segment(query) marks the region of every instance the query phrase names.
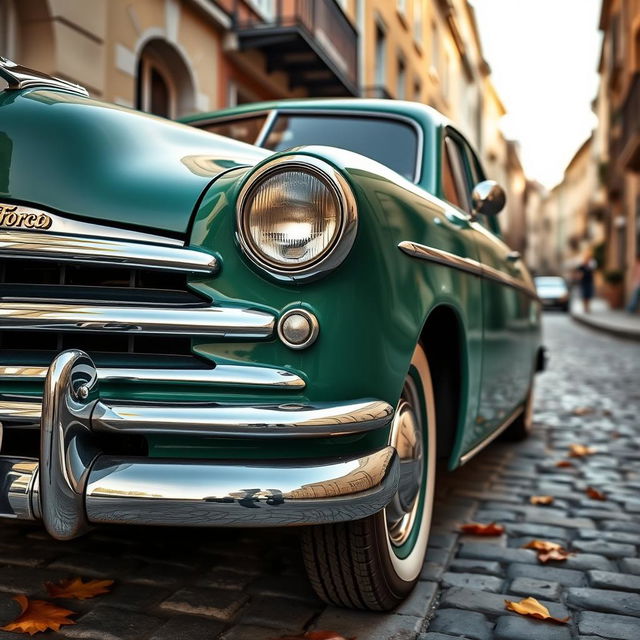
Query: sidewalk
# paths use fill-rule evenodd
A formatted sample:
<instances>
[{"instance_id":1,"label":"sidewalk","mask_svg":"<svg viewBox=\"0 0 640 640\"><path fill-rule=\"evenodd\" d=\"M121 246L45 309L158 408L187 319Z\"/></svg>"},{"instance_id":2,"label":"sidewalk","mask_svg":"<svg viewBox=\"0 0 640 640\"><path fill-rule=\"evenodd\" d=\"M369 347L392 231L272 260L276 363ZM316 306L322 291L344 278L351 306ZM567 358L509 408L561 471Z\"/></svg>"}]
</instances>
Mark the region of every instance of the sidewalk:
<instances>
[{"instance_id":1,"label":"sidewalk","mask_svg":"<svg viewBox=\"0 0 640 640\"><path fill-rule=\"evenodd\" d=\"M640 314L631 314L623 310L614 310L610 309L605 301L600 299L593 299L591 306L591 312L587 314L583 312L581 300L573 299L571 309L571 315L574 320L594 329L604 331L625 338L640 341Z\"/></svg>"}]
</instances>

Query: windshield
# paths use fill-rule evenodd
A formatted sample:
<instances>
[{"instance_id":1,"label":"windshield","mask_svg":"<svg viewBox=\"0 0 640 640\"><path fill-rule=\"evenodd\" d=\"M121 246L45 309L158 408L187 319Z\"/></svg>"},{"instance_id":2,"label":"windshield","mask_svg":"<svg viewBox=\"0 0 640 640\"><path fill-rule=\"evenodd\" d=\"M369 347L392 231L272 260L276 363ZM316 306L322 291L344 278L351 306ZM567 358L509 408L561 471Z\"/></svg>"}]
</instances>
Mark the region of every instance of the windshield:
<instances>
[{"instance_id":1,"label":"windshield","mask_svg":"<svg viewBox=\"0 0 640 640\"><path fill-rule=\"evenodd\" d=\"M563 278L559 277L536 277L535 280L536 287L541 288L550 288L548 287L557 288L565 288L566 284Z\"/></svg>"},{"instance_id":2,"label":"windshield","mask_svg":"<svg viewBox=\"0 0 640 640\"><path fill-rule=\"evenodd\" d=\"M416 180L419 147L417 130L410 124L393 118L381 116L363 116L319 114L293 114L281 113L274 119L263 143L258 138L266 116L239 118L217 122L213 121L195 125L210 132L262 146L273 151L281 151L294 147L306 145L325 145L346 149L360 154L385 165L411 181Z\"/></svg>"}]
</instances>

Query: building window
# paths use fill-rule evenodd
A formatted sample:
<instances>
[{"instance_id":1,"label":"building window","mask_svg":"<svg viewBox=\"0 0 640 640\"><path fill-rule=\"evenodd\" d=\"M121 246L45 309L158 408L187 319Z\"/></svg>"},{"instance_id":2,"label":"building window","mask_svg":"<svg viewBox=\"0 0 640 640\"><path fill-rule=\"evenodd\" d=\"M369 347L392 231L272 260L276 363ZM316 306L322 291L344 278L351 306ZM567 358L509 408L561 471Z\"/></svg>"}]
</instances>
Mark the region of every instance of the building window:
<instances>
[{"instance_id":1,"label":"building window","mask_svg":"<svg viewBox=\"0 0 640 640\"><path fill-rule=\"evenodd\" d=\"M178 49L168 42L162 39L153 39L146 44L140 54L137 72L136 97L135 104L137 108L145 112L172 119L196 111L196 91L189 63L182 56Z\"/></svg>"},{"instance_id":2,"label":"building window","mask_svg":"<svg viewBox=\"0 0 640 640\"><path fill-rule=\"evenodd\" d=\"M375 86L386 87L386 35L383 27L378 23L375 30Z\"/></svg>"},{"instance_id":3,"label":"building window","mask_svg":"<svg viewBox=\"0 0 640 640\"><path fill-rule=\"evenodd\" d=\"M0 56L13 60L18 57L18 24L16 8L14 0L0 0Z\"/></svg>"},{"instance_id":4,"label":"building window","mask_svg":"<svg viewBox=\"0 0 640 640\"><path fill-rule=\"evenodd\" d=\"M415 42L419 45L423 45L423 6L422 4L423 0L415 0L413 7L413 33Z\"/></svg>"},{"instance_id":5,"label":"building window","mask_svg":"<svg viewBox=\"0 0 640 640\"><path fill-rule=\"evenodd\" d=\"M397 77L396 88L396 99L405 99L406 95L406 64L403 58L399 56L398 59Z\"/></svg>"},{"instance_id":6,"label":"building window","mask_svg":"<svg viewBox=\"0 0 640 640\"><path fill-rule=\"evenodd\" d=\"M422 98L422 87L420 78L417 75L414 81L413 96L413 100L417 102L421 102Z\"/></svg>"},{"instance_id":7,"label":"building window","mask_svg":"<svg viewBox=\"0 0 640 640\"><path fill-rule=\"evenodd\" d=\"M143 55L139 62L138 81L139 85L138 92L137 108L145 112L168 118L176 118L176 92L169 73L161 62L152 55Z\"/></svg>"}]
</instances>

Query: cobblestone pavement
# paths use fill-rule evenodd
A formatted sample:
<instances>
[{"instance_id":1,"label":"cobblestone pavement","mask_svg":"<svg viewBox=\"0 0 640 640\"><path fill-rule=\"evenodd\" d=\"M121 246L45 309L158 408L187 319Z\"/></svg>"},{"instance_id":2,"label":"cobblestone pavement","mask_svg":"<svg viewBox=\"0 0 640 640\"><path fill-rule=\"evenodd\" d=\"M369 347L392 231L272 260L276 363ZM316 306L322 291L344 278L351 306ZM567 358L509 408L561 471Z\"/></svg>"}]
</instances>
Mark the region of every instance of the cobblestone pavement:
<instances>
[{"instance_id":1,"label":"cobblestone pavement","mask_svg":"<svg viewBox=\"0 0 640 640\"><path fill-rule=\"evenodd\" d=\"M546 341L552 356L550 370L537 379L537 432L528 442L518 445L495 443L460 471L439 474L439 493L429 554L418 586L411 597L393 614L354 612L326 606L315 598L305 578L295 532L236 530L190 531L126 528L100 528L81 539L66 543L52 542L38 526L9 523L0 527L0 625L13 618L17 609L8 594L44 595L42 583L76 575L117 580L111 593L92 600L60 603L80 613L77 624L43 637L101 640L265 640L313 629L333 630L360 640L449 640L453 638L513 640L640 640L640 428L640 346L581 328L560 314L546 317ZM504 601L530 595L538 598L557 616L571 616L566 627L527 619L504 611ZM568 546L577 553L563 563L538 564L535 553L520 547L533 538L545 538ZM506 534L497 538L473 538L456 534L456 525L467 520L498 521L506 526ZM575 461L575 468L556 468L555 463L566 456L568 445L575 442L597 447L597 454ZM536 493L556 496L553 506L530 506L529 497ZM590 485L607 494L607 501L590 500L583 491ZM17 636L0 631L0 639Z\"/></svg>"}]
</instances>

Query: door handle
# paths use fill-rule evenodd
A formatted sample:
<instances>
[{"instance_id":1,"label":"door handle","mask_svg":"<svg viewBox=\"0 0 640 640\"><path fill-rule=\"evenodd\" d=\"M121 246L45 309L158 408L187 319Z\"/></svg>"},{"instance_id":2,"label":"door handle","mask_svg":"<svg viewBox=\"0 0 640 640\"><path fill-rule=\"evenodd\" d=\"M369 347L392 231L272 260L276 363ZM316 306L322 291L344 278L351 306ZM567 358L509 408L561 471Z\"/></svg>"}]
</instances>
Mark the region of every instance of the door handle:
<instances>
[{"instance_id":1,"label":"door handle","mask_svg":"<svg viewBox=\"0 0 640 640\"><path fill-rule=\"evenodd\" d=\"M512 251L507 254L506 259L511 262L515 262L521 259L521 255L520 252L516 251Z\"/></svg>"}]
</instances>

